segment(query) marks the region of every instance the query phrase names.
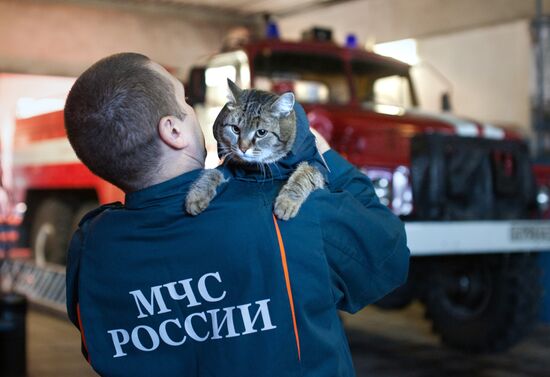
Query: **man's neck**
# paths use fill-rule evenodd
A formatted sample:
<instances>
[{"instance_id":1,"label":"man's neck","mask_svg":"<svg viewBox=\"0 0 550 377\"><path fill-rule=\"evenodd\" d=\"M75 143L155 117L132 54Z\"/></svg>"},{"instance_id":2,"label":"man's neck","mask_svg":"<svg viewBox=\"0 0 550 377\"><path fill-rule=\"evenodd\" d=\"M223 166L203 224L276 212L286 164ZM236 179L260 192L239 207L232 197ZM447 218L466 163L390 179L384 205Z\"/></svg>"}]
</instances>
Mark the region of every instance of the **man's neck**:
<instances>
[{"instance_id":1,"label":"man's neck","mask_svg":"<svg viewBox=\"0 0 550 377\"><path fill-rule=\"evenodd\" d=\"M198 161L189 159L178 163L164 163L161 168L158 172L149 183L148 186L149 186L161 183L191 171L204 168L204 164L202 164Z\"/></svg>"}]
</instances>

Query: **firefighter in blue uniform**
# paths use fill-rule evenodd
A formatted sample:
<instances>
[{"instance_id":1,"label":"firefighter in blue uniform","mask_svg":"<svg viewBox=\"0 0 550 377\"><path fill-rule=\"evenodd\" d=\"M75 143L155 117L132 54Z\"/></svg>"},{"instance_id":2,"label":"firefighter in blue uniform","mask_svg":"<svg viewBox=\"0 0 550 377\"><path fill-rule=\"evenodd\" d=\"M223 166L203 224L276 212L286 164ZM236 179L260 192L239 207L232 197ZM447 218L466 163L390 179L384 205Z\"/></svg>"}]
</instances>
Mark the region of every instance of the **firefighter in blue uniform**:
<instances>
[{"instance_id":1,"label":"firefighter in blue uniform","mask_svg":"<svg viewBox=\"0 0 550 377\"><path fill-rule=\"evenodd\" d=\"M409 256L403 225L377 198L370 180L331 149L324 153L330 190L316 190L304 203L297 217L286 222L277 220L272 213L275 197L288 175L287 167L297 161L284 161L276 175L268 178L232 172L233 176L223 185L206 211L194 218L183 211L186 192L202 170L181 168L179 173L153 184L127 191L124 205L119 203L103 206L85 216L71 242L67 268L67 306L69 317L81 332L83 353L93 368L103 376L195 376L199 377L288 376L338 377L355 375L345 334L337 310L355 312L390 292L406 280ZM92 160L102 157L88 153L86 149L100 148L111 139L80 142L78 133L96 124L107 127L105 118L87 111L104 111L106 103L114 104L109 114L125 115L117 85L134 80L134 84L122 85L130 102L142 69L150 70L175 84L174 79L159 66L136 54L122 54L107 58L95 64L77 80L67 100L66 123L69 138L79 157L95 172L123 186ZM188 106L184 106L186 121L159 122L157 142L171 145L167 153L188 153L187 162L201 159L190 154L189 144L178 144L179 137L189 140L194 137L186 127L198 127ZM303 110L296 106L301 134L290 159L317 159ZM101 84L115 85L98 97ZM182 102L183 96L177 88L175 96ZM101 78L117 76L112 82Z\"/></svg>"}]
</instances>

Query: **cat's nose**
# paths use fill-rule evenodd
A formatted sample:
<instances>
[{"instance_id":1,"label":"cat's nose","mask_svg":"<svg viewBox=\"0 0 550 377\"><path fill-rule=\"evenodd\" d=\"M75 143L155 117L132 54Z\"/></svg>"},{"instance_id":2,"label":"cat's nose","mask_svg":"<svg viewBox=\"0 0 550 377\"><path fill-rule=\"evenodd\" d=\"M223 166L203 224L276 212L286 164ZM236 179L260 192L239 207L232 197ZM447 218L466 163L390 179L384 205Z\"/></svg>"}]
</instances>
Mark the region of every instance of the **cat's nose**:
<instances>
[{"instance_id":1,"label":"cat's nose","mask_svg":"<svg viewBox=\"0 0 550 377\"><path fill-rule=\"evenodd\" d=\"M243 153L244 154L246 153L249 148L248 146L244 146L240 145L239 148Z\"/></svg>"}]
</instances>

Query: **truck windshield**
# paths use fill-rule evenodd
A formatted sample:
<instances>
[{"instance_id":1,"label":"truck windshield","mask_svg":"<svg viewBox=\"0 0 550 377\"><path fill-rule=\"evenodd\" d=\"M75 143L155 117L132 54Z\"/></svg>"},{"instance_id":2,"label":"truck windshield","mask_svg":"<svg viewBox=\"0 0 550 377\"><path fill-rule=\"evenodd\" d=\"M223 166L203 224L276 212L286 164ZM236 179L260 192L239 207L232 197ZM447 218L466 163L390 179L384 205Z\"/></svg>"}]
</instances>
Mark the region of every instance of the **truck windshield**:
<instances>
[{"instance_id":1,"label":"truck windshield","mask_svg":"<svg viewBox=\"0 0 550 377\"><path fill-rule=\"evenodd\" d=\"M414 106L414 100L411 93L412 93L407 69L401 69L397 66L370 61L355 60L351 62L354 82L358 101L365 106L378 105L388 105L409 108Z\"/></svg>"},{"instance_id":2,"label":"truck windshield","mask_svg":"<svg viewBox=\"0 0 550 377\"><path fill-rule=\"evenodd\" d=\"M347 104L350 100L350 92L348 82L346 78L343 61L335 56L305 53L268 51L255 57L254 62L254 88L281 93L288 91L293 91L298 101L304 103L337 104Z\"/></svg>"}]
</instances>

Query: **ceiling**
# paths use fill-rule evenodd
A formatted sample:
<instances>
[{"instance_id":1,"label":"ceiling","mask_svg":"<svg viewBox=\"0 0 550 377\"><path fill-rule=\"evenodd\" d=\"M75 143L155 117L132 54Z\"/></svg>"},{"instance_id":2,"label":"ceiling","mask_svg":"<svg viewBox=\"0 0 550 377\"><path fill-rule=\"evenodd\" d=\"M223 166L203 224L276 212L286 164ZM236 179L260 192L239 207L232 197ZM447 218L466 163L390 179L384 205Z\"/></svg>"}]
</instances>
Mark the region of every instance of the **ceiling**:
<instances>
[{"instance_id":1,"label":"ceiling","mask_svg":"<svg viewBox=\"0 0 550 377\"><path fill-rule=\"evenodd\" d=\"M465 19L479 17L474 8L468 13L469 4L474 3L484 7L483 13L506 13L508 19L520 17L525 17L526 8L534 16L536 0L492 0L488 1L438 0L302 0L64 0L74 2L94 4L101 3L116 6L128 6L134 8L144 7L149 8L173 10L181 14L186 14L192 18L199 16L239 23L244 23L258 21L258 17L266 13L283 18L312 13L319 11L326 7L347 3L344 7L336 7L342 9L347 7L380 8L388 9L391 13L406 18L409 14L411 9L417 9L449 10L455 13L457 9L463 13L456 13ZM550 0L541 0L545 12L550 12ZM426 8L427 3L432 4Z\"/></svg>"},{"instance_id":2,"label":"ceiling","mask_svg":"<svg viewBox=\"0 0 550 377\"><path fill-rule=\"evenodd\" d=\"M338 3L346 2L351 0L104 0L104 2L119 3L130 3L157 6L166 6L175 7L181 9L189 8L209 10L220 13L227 12L244 16L253 16L266 13L282 16L292 14Z\"/></svg>"}]
</instances>

